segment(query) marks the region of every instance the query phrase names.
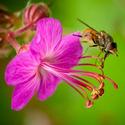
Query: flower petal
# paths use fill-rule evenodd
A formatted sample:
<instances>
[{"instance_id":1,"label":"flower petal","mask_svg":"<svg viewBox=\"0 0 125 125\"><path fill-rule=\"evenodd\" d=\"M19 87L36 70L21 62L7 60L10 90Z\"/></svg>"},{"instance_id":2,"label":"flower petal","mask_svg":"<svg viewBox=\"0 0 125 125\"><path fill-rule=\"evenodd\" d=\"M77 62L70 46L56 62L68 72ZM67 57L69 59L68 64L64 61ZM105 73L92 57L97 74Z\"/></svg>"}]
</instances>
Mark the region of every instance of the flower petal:
<instances>
[{"instance_id":1,"label":"flower petal","mask_svg":"<svg viewBox=\"0 0 125 125\"><path fill-rule=\"evenodd\" d=\"M34 76L30 78L30 80L25 83L21 83L16 86L14 92L13 91L12 104L12 108L13 110L17 110L17 111L22 109L30 100L34 94L36 89L38 89L40 83L40 79L34 75Z\"/></svg>"},{"instance_id":2,"label":"flower petal","mask_svg":"<svg viewBox=\"0 0 125 125\"><path fill-rule=\"evenodd\" d=\"M80 59L80 58L82 55L83 49L81 45L79 37L75 36L72 35L74 34L72 34L65 36L62 40L60 46L59 45L58 50L55 51L57 51L56 54L57 52L56 56L56 60L54 64L56 66L64 68L70 68L76 65Z\"/></svg>"},{"instance_id":3,"label":"flower petal","mask_svg":"<svg viewBox=\"0 0 125 125\"><path fill-rule=\"evenodd\" d=\"M40 20L39 20L37 24L37 28L36 35L32 41L31 48L31 49L33 53L40 53L42 57L50 54L53 50L60 42L62 38L62 29L61 25L59 21L53 18L45 18Z\"/></svg>"},{"instance_id":4,"label":"flower petal","mask_svg":"<svg viewBox=\"0 0 125 125\"><path fill-rule=\"evenodd\" d=\"M38 66L38 62L36 62L36 61L33 57L30 52L26 52L18 54L14 59L11 60L11 61L7 66L5 73L5 79L8 85L16 85L20 83L24 83L28 81L29 81L29 80L36 72Z\"/></svg>"},{"instance_id":5,"label":"flower petal","mask_svg":"<svg viewBox=\"0 0 125 125\"><path fill-rule=\"evenodd\" d=\"M46 100L46 99L54 93L57 87L57 86L61 80L59 78L48 72L47 71L45 75L44 73L43 79L42 79L38 93L38 98L42 101Z\"/></svg>"}]
</instances>

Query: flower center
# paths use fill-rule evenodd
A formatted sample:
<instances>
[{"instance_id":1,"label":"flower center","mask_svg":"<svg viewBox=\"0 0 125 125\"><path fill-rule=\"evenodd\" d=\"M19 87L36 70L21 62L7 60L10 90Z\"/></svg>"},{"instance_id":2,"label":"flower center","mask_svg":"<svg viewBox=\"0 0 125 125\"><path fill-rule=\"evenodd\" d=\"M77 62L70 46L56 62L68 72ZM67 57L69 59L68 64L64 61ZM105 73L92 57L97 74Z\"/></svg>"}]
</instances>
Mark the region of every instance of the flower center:
<instances>
[{"instance_id":1,"label":"flower center","mask_svg":"<svg viewBox=\"0 0 125 125\"><path fill-rule=\"evenodd\" d=\"M49 53L51 54L47 54L42 60L42 63L46 63L53 64L55 63L56 59L53 53Z\"/></svg>"}]
</instances>

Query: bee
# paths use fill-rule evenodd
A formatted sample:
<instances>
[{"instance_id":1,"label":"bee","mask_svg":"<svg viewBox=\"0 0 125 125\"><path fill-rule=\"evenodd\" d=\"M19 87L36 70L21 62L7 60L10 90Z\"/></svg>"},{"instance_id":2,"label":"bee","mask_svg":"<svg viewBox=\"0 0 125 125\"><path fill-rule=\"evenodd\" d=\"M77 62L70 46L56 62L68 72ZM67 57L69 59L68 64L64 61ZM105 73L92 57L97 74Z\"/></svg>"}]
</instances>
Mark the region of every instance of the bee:
<instances>
[{"instance_id":1,"label":"bee","mask_svg":"<svg viewBox=\"0 0 125 125\"><path fill-rule=\"evenodd\" d=\"M101 66L103 69L104 65L104 62L107 57L111 54L116 54L114 55L118 56L117 51L117 43L115 42L114 41L111 35L110 36L107 32L103 31L98 31L90 26L81 20L79 19L77 20L89 28L87 29L86 29L80 34L82 35L77 35L77 36L82 38L82 41L85 41L91 43L89 44L93 44L89 47L99 47L99 48L101 51L98 56L100 56L103 51L104 55Z\"/></svg>"}]
</instances>

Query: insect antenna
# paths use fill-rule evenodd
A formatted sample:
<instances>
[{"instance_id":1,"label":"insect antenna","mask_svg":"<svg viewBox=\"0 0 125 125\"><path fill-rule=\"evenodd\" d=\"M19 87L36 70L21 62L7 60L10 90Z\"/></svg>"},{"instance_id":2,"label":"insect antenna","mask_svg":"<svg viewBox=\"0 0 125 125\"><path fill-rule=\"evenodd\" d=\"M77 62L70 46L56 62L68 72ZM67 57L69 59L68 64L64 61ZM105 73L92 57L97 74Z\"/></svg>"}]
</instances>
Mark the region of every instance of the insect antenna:
<instances>
[{"instance_id":1,"label":"insect antenna","mask_svg":"<svg viewBox=\"0 0 125 125\"><path fill-rule=\"evenodd\" d=\"M76 34L72 34L73 36L82 37L82 35Z\"/></svg>"},{"instance_id":2,"label":"insect antenna","mask_svg":"<svg viewBox=\"0 0 125 125\"><path fill-rule=\"evenodd\" d=\"M99 32L97 30L93 28L83 21L81 19L77 18L78 21L86 26L91 29L97 32Z\"/></svg>"}]
</instances>

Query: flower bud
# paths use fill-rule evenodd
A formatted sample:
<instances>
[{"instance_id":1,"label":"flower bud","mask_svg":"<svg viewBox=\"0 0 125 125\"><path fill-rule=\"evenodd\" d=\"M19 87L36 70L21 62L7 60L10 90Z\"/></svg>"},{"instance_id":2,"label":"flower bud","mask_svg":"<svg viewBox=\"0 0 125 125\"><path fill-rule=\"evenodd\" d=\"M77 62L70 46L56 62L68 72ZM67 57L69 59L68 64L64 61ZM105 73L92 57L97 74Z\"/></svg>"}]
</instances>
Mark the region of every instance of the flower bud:
<instances>
[{"instance_id":1,"label":"flower bud","mask_svg":"<svg viewBox=\"0 0 125 125\"><path fill-rule=\"evenodd\" d=\"M17 18L15 14L13 13L8 12L5 8L0 8L0 28L3 28L7 29L13 27L15 23L17 20ZM1 33L1 29L0 30Z\"/></svg>"},{"instance_id":2,"label":"flower bud","mask_svg":"<svg viewBox=\"0 0 125 125\"><path fill-rule=\"evenodd\" d=\"M6 34L2 32L0 32L0 59L7 57L10 53L11 51L11 49L6 41L5 36L6 38Z\"/></svg>"},{"instance_id":3,"label":"flower bud","mask_svg":"<svg viewBox=\"0 0 125 125\"><path fill-rule=\"evenodd\" d=\"M39 19L46 17L49 17L50 13L48 6L44 3L39 3L41 4L32 4L27 7L24 11L23 18L23 23L26 25L30 25L31 23L34 27L34 25Z\"/></svg>"}]
</instances>

